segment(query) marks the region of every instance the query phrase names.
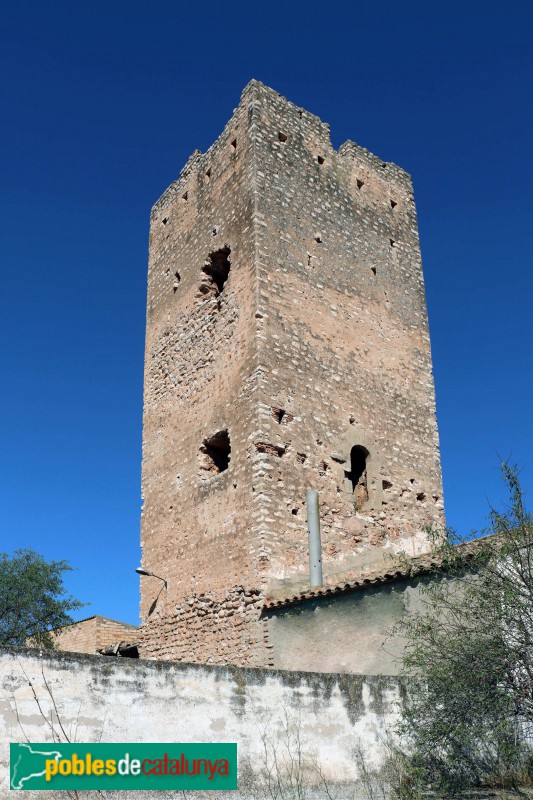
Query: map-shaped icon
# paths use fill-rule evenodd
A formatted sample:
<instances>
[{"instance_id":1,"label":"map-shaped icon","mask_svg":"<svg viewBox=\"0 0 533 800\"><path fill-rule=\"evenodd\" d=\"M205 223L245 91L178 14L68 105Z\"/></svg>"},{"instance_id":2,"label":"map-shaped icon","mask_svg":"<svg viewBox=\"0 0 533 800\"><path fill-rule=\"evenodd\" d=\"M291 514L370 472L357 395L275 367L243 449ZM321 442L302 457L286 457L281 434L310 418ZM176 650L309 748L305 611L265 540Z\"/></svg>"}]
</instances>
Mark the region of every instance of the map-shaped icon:
<instances>
[{"instance_id":1,"label":"map-shaped icon","mask_svg":"<svg viewBox=\"0 0 533 800\"><path fill-rule=\"evenodd\" d=\"M11 790L31 789L31 785L25 785L29 781L36 778L41 778L45 776L46 766L46 762L52 759L57 761L62 757L62 753L56 750L51 750L49 745L38 745L26 743L18 743L18 757L16 761L12 766L11 775Z\"/></svg>"}]
</instances>

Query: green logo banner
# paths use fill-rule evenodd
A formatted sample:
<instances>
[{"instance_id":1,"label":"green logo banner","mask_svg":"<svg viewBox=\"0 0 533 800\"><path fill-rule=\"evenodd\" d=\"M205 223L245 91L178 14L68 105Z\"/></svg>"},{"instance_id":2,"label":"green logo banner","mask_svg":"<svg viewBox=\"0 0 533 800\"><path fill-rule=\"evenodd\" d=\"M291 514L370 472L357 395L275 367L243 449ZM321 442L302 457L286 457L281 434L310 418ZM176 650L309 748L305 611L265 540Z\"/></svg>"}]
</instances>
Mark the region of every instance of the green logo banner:
<instances>
[{"instance_id":1,"label":"green logo banner","mask_svg":"<svg viewBox=\"0 0 533 800\"><path fill-rule=\"evenodd\" d=\"M121 743L70 744L56 743L11 743L10 748L10 789L15 790L94 790L98 789L167 790L237 790L237 743Z\"/></svg>"}]
</instances>

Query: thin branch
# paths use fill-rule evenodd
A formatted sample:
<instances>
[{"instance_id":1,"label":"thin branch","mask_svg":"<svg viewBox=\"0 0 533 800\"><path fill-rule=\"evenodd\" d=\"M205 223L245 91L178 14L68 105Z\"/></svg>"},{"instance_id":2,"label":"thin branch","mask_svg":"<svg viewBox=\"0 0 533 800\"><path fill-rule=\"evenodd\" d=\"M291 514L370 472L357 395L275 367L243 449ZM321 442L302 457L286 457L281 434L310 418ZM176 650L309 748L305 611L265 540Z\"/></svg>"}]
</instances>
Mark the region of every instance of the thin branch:
<instances>
[{"instance_id":1,"label":"thin branch","mask_svg":"<svg viewBox=\"0 0 533 800\"><path fill-rule=\"evenodd\" d=\"M67 734L63 726L57 707L54 697L46 680L44 673L44 668L42 665L41 669L43 680L47 691L52 701L53 707L55 711L57 720L61 730L65 738L67 743L70 743L70 739Z\"/></svg>"},{"instance_id":2,"label":"thin branch","mask_svg":"<svg viewBox=\"0 0 533 800\"><path fill-rule=\"evenodd\" d=\"M29 739L22 725L19 714L18 707L15 695L13 693L12 698L14 703L17 722L26 741L27 742L29 742Z\"/></svg>"}]
</instances>

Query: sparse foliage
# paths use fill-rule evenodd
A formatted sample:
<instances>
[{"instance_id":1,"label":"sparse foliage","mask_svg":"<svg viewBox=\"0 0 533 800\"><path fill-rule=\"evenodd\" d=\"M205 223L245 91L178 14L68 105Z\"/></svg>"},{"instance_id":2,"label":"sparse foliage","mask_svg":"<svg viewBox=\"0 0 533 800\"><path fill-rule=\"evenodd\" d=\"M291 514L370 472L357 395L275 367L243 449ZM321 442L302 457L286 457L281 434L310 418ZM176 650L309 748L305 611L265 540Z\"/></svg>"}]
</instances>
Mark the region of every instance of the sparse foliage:
<instances>
[{"instance_id":1,"label":"sparse foliage","mask_svg":"<svg viewBox=\"0 0 533 800\"><path fill-rule=\"evenodd\" d=\"M318 766L316 755L306 752L302 742L302 729L299 717L291 714L285 709L281 726L274 726L271 719L264 719L258 723L263 752L262 756L263 768L261 777L260 794L265 793L270 800L308 800L313 789L317 784L323 784L324 798L330 798L328 787Z\"/></svg>"},{"instance_id":2,"label":"sparse foliage","mask_svg":"<svg viewBox=\"0 0 533 800\"><path fill-rule=\"evenodd\" d=\"M532 768L533 706L533 526L531 514L526 511L516 468L504 463L502 469L511 502L503 513L491 509L489 527L484 538L458 546L457 536L435 545L440 565L432 579L422 588L424 610L405 617L399 632L409 640L404 660L404 676L409 684L411 701L402 726L412 754L409 767L415 784L434 790L440 796L460 796L465 789L486 785L510 789L519 795L519 786L530 785Z\"/></svg>"},{"instance_id":3,"label":"sparse foliage","mask_svg":"<svg viewBox=\"0 0 533 800\"><path fill-rule=\"evenodd\" d=\"M27 674L21 664L21 670L31 690L36 707L47 728L47 736L51 736L52 742L57 743L65 742L71 744L76 742L79 718L81 711L81 706L78 712L78 717L75 722L74 732L68 732L60 713L56 700L49 683L46 678L43 666L41 670L43 688L37 687ZM99 789L81 792L74 789L69 790L62 790L50 796L56 798L60 795L71 800L91 800L91 798L99 798L105 800L107 794ZM20 730L25 741L30 742L21 721L16 699L13 695L13 703Z\"/></svg>"},{"instance_id":4,"label":"sparse foliage","mask_svg":"<svg viewBox=\"0 0 533 800\"><path fill-rule=\"evenodd\" d=\"M65 593L63 578L64 574L72 569L66 561L46 561L43 556L29 549L15 551L11 556L5 553L0 553L0 644L22 646L30 639L34 645L48 648L53 647L53 637L49 630L68 624L73 621L69 613L85 605Z\"/></svg>"}]
</instances>

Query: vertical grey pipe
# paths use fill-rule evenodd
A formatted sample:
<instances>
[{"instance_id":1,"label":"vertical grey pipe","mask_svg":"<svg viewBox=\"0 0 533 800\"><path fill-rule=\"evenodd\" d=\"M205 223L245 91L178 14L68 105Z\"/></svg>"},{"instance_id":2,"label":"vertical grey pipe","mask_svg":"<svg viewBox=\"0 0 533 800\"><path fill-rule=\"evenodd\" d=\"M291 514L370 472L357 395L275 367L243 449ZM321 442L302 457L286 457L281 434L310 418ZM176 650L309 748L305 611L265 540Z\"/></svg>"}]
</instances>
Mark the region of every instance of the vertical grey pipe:
<instances>
[{"instance_id":1,"label":"vertical grey pipe","mask_svg":"<svg viewBox=\"0 0 533 800\"><path fill-rule=\"evenodd\" d=\"M309 488L306 493L309 551L309 561L310 583L311 588L321 587L323 585L321 547L319 504L319 500L318 491Z\"/></svg>"}]
</instances>

